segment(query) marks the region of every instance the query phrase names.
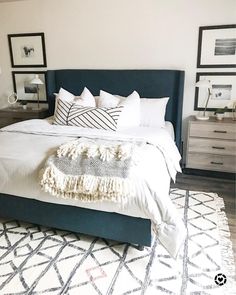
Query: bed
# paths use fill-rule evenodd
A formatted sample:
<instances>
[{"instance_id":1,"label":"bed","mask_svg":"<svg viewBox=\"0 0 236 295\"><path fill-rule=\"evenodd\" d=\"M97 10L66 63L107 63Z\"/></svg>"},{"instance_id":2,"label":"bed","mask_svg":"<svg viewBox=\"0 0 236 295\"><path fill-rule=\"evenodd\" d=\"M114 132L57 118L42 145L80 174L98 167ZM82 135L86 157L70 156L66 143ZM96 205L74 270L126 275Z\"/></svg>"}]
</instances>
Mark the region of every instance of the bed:
<instances>
[{"instance_id":1,"label":"bed","mask_svg":"<svg viewBox=\"0 0 236 295\"><path fill-rule=\"evenodd\" d=\"M143 218L117 213L75 206L41 201L33 197L18 196L16 191L9 193L4 189L4 172L5 167L2 166L0 178L0 216L13 218L33 223L91 235L100 237L139 245L140 249L143 246L150 246L152 241L152 227L151 220L147 218ZM181 154L181 131L183 94L184 80L184 72L176 70L91 70L69 69L67 70L49 70L46 74L47 100L48 98L50 116L54 113L55 103L55 94L62 87L75 94L80 94L85 86L95 95L99 95L100 89L127 97L134 89L140 94L140 97L157 98L166 96L170 97L167 107L165 120L172 123L174 130L176 144ZM3 135L7 132L4 131L0 133L0 141L4 139ZM17 133L11 132L11 143L14 142L13 136ZM12 175L12 188L14 185L14 175Z\"/></svg>"}]
</instances>

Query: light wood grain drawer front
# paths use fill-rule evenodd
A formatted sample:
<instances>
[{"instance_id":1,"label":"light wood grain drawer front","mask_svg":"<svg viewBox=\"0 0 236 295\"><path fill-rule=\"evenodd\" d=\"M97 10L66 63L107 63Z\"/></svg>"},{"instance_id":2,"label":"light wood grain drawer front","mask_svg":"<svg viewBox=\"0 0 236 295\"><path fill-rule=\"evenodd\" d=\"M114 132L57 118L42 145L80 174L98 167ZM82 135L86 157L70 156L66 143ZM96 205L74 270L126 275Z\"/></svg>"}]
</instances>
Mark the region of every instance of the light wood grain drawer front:
<instances>
[{"instance_id":1,"label":"light wood grain drawer front","mask_svg":"<svg viewBox=\"0 0 236 295\"><path fill-rule=\"evenodd\" d=\"M198 169L207 170L218 171L235 173L236 171L236 158L232 156L218 155L205 154L195 153L189 153L188 156L187 164L187 168L191 168Z\"/></svg>"},{"instance_id":2,"label":"light wood grain drawer front","mask_svg":"<svg viewBox=\"0 0 236 295\"><path fill-rule=\"evenodd\" d=\"M218 123L206 124L200 123L196 124L192 123L190 126L190 136L208 138L225 139L236 140L236 124L230 124Z\"/></svg>"},{"instance_id":3,"label":"light wood grain drawer front","mask_svg":"<svg viewBox=\"0 0 236 295\"><path fill-rule=\"evenodd\" d=\"M188 151L191 152L207 153L214 154L227 155L231 155L236 156L236 141L222 140L212 139L198 138L190 137L189 140Z\"/></svg>"}]
</instances>

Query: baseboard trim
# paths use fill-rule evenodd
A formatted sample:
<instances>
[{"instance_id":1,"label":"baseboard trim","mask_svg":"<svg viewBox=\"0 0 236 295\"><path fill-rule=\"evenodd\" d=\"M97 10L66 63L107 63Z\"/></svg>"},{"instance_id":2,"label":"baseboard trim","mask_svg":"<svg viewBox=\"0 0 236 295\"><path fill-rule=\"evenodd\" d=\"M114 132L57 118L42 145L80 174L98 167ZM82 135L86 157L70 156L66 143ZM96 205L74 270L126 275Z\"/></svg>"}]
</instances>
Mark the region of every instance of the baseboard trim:
<instances>
[{"instance_id":1,"label":"baseboard trim","mask_svg":"<svg viewBox=\"0 0 236 295\"><path fill-rule=\"evenodd\" d=\"M235 173L231 173L215 171L204 170L188 168L183 168L182 171L184 174L193 175L209 177L216 178L228 179L232 180L236 180L236 175Z\"/></svg>"}]
</instances>

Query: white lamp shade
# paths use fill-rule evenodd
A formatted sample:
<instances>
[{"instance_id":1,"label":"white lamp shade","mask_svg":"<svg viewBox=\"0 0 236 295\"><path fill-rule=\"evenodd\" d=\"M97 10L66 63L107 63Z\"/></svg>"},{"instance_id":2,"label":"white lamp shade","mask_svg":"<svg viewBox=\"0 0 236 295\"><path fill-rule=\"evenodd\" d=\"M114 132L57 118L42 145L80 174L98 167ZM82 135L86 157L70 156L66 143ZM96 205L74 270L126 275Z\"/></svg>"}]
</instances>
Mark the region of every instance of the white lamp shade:
<instances>
[{"instance_id":1,"label":"white lamp shade","mask_svg":"<svg viewBox=\"0 0 236 295\"><path fill-rule=\"evenodd\" d=\"M44 84L42 80L40 79L38 74L36 74L34 78L34 79L31 80L30 83L31 84L41 85Z\"/></svg>"},{"instance_id":2,"label":"white lamp shade","mask_svg":"<svg viewBox=\"0 0 236 295\"><path fill-rule=\"evenodd\" d=\"M211 88L212 85L211 84L210 80L204 80L206 79L202 80L199 80L195 85L196 87L203 88Z\"/></svg>"}]
</instances>

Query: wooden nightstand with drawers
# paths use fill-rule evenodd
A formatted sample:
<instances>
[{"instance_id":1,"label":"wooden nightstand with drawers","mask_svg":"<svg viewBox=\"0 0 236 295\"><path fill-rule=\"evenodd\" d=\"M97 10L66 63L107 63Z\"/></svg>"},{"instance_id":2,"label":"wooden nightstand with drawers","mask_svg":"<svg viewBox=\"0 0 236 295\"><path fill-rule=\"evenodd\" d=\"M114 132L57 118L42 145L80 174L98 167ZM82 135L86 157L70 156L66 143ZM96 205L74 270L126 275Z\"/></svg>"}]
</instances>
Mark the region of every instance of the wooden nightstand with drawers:
<instances>
[{"instance_id":1,"label":"wooden nightstand with drawers","mask_svg":"<svg viewBox=\"0 0 236 295\"><path fill-rule=\"evenodd\" d=\"M225 118L221 121L218 121L213 117L206 121L200 121L196 120L194 116L191 116L189 120L188 127L187 149L186 156L186 168L232 173L236 173L236 121L234 121L230 118Z\"/></svg>"},{"instance_id":2,"label":"wooden nightstand with drawers","mask_svg":"<svg viewBox=\"0 0 236 295\"><path fill-rule=\"evenodd\" d=\"M48 117L48 109L34 109L28 108L24 110L22 107L14 107L16 108L11 107L7 107L7 108L0 109L0 128L4 127L11 124L19 122L24 120L35 119L42 119Z\"/></svg>"}]
</instances>

